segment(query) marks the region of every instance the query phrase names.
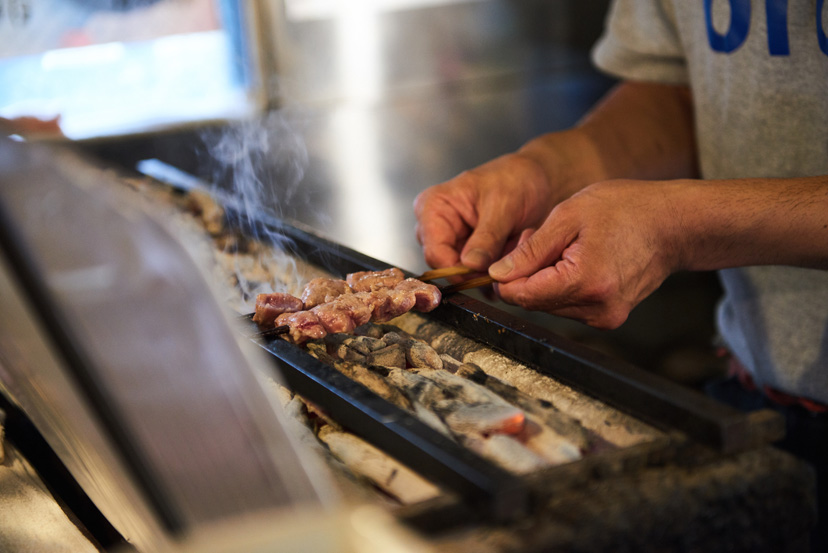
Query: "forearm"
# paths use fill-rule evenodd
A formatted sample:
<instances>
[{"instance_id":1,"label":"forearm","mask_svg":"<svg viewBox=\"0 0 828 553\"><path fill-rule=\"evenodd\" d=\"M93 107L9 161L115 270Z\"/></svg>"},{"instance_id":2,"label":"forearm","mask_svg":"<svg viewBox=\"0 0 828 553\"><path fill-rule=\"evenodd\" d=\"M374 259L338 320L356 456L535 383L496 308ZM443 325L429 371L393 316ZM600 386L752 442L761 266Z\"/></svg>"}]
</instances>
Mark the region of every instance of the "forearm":
<instances>
[{"instance_id":1,"label":"forearm","mask_svg":"<svg viewBox=\"0 0 828 553\"><path fill-rule=\"evenodd\" d=\"M648 83L624 82L615 87L574 129L545 135L528 142L518 153L539 162L547 174L556 204L591 183L618 178L643 179L664 179L691 178L697 175L696 147L691 94L687 87Z\"/></svg>"},{"instance_id":2,"label":"forearm","mask_svg":"<svg viewBox=\"0 0 828 553\"><path fill-rule=\"evenodd\" d=\"M665 225L666 235L676 248L676 270L710 270L749 265L787 265L828 269L828 176L778 179L739 179L714 181L682 180L665 183L664 192L667 204Z\"/></svg>"}]
</instances>

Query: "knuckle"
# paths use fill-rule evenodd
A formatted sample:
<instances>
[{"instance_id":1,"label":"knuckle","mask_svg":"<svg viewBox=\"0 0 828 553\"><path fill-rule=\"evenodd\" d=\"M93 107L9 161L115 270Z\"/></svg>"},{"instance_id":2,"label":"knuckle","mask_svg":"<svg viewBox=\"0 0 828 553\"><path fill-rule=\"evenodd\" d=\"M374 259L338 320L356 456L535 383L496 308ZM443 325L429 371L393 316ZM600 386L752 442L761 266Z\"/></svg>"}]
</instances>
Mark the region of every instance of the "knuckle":
<instances>
[{"instance_id":1,"label":"knuckle","mask_svg":"<svg viewBox=\"0 0 828 553\"><path fill-rule=\"evenodd\" d=\"M585 298L594 303L609 303L614 299L618 291L618 286L616 280L611 276L604 274L598 274L593 276L588 283L586 283L583 290L583 294Z\"/></svg>"}]
</instances>

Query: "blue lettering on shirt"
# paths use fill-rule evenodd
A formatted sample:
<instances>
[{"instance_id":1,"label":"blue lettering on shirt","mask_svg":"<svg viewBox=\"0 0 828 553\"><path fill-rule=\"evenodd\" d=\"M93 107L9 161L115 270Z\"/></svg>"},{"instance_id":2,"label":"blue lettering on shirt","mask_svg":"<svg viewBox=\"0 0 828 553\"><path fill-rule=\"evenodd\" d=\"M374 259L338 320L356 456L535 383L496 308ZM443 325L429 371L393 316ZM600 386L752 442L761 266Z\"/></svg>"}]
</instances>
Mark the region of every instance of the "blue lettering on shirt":
<instances>
[{"instance_id":1,"label":"blue lettering on shirt","mask_svg":"<svg viewBox=\"0 0 828 553\"><path fill-rule=\"evenodd\" d=\"M730 53L739 48L745 41L749 33L751 16L751 0L726 0L730 8L730 23L727 32L723 34L718 32L713 25L712 8L714 0L704 0L704 6L708 40L711 49L717 52ZM767 36L769 53L773 56L785 56L790 55L787 12L788 0L765 0L765 10L767 21ZM815 9L816 31L817 38L820 49L824 54L828 56L828 40L823 23L823 15L825 0L817 0Z\"/></svg>"},{"instance_id":2,"label":"blue lettering on shirt","mask_svg":"<svg viewBox=\"0 0 828 553\"><path fill-rule=\"evenodd\" d=\"M787 10L788 0L766 0L765 4L766 8L768 40L768 45L770 54L776 56L786 56L790 54L788 39Z\"/></svg>"},{"instance_id":3,"label":"blue lettering on shirt","mask_svg":"<svg viewBox=\"0 0 828 553\"><path fill-rule=\"evenodd\" d=\"M750 25L751 5L751 0L729 0L731 16L729 29L726 34L721 34L713 27L712 8L713 0L704 0L704 5L708 39L711 48L716 52L729 53L740 47L747 37Z\"/></svg>"}]
</instances>

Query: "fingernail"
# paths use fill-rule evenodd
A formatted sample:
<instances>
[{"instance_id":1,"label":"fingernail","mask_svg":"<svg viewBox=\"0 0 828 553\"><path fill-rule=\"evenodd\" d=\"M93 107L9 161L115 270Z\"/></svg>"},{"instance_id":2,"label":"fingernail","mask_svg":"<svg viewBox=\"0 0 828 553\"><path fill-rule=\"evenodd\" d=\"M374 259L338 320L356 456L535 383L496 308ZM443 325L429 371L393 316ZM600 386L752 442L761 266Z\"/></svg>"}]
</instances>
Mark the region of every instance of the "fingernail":
<instances>
[{"instance_id":1,"label":"fingernail","mask_svg":"<svg viewBox=\"0 0 828 553\"><path fill-rule=\"evenodd\" d=\"M493 264L489 268L489 275L498 280L499 280L508 276L514 268L514 264L511 257L507 256Z\"/></svg>"},{"instance_id":2,"label":"fingernail","mask_svg":"<svg viewBox=\"0 0 828 553\"><path fill-rule=\"evenodd\" d=\"M486 251L476 248L465 253L462 260L465 265L475 269L486 267L490 261L490 257Z\"/></svg>"}]
</instances>

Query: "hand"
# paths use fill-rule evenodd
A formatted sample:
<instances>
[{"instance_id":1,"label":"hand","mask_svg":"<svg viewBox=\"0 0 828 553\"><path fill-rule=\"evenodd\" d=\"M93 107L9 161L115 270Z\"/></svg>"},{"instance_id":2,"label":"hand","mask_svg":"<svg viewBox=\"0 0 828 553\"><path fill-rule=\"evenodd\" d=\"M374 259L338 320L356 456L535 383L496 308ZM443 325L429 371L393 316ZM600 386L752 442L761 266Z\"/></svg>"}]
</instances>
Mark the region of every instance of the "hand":
<instances>
[{"instance_id":1,"label":"hand","mask_svg":"<svg viewBox=\"0 0 828 553\"><path fill-rule=\"evenodd\" d=\"M512 252L490 267L489 274L499 282L494 288L504 301L524 307L582 321L592 326L610 329L620 326L634 307L657 288L679 265L679 220L662 183L647 181L606 181L586 188L555 207L537 231L525 234Z\"/></svg>"},{"instance_id":2,"label":"hand","mask_svg":"<svg viewBox=\"0 0 828 553\"><path fill-rule=\"evenodd\" d=\"M459 264L485 271L492 262L500 257L510 239L515 240L523 229L540 224L553 205L547 176L541 166L530 157L517 153L502 156L474 169L467 171L448 181L425 190L415 199L414 208L418 221L417 238L423 247L426 262L433 267L445 267Z\"/></svg>"},{"instance_id":3,"label":"hand","mask_svg":"<svg viewBox=\"0 0 828 553\"><path fill-rule=\"evenodd\" d=\"M0 131L4 128L13 133L19 133L25 135L33 134L34 135L53 135L58 136L62 134L60 126L60 116L53 117L52 119L45 120L35 117L25 116L11 119L0 118Z\"/></svg>"}]
</instances>

